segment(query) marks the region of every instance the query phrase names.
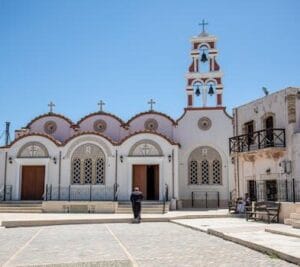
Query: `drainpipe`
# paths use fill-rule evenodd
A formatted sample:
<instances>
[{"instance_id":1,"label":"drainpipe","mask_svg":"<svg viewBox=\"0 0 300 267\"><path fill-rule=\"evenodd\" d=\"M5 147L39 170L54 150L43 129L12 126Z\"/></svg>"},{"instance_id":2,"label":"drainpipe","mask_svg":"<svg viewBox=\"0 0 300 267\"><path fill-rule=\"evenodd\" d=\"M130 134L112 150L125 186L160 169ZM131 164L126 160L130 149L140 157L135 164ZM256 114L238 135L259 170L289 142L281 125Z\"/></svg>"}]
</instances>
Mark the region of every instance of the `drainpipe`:
<instances>
[{"instance_id":1,"label":"drainpipe","mask_svg":"<svg viewBox=\"0 0 300 267\"><path fill-rule=\"evenodd\" d=\"M172 198L174 199L175 183L175 178L174 163L174 149L172 149Z\"/></svg>"},{"instance_id":2,"label":"drainpipe","mask_svg":"<svg viewBox=\"0 0 300 267\"><path fill-rule=\"evenodd\" d=\"M61 154L61 150L59 153L59 169L58 184L58 200L60 200L60 196L61 184L61 161L62 157Z\"/></svg>"},{"instance_id":3,"label":"drainpipe","mask_svg":"<svg viewBox=\"0 0 300 267\"><path fill-rule=\"evenodd\" d=\"M6 198L6 188L7 172L7 166L8 156L8 152L5 152L5 160L4 175L4 188L3 192L4 194L3 199L5 202Z\"/></svg>"},{"instance_id":4,"label":"drainpipe","mask_svg":"<svg viewBox=\"0 0 300 267\"><path fill-rule=\"evenodd\" d=\"M118 179L117 181L118 175L118 150L116 150L115 157L115 177L114 192L114 199L116 202L117 198L116 200L117 188L118 190L117 185Z\"/></svg>"}]
</instances>

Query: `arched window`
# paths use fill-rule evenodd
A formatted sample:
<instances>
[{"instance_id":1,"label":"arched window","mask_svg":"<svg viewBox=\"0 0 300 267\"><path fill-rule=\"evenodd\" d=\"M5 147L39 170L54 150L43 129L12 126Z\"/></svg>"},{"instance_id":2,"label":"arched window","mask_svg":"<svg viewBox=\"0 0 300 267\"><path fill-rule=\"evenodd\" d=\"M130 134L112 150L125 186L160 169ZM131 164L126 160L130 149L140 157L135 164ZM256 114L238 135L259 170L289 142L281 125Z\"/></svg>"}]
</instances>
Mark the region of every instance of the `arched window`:
<instances>
[{"instance_id":1,"label":"arched window","mask_svg":"<svg viewBox=\"0 0 300 267\"><path fill-rule=\"evenodd\" d=\"M188 161L189 172L188 173L188 183L192 185L198 184L201 185L218 185L222 184L222 162L220 154L214 149L210 147L204 146L203 147L199 147L194 150L190 155Z\"/></svg>"},{"instance_id":2,"label":"arched window","mask_svg":"<svg viewBox=\"0 0 300 267\"><path fill-rule=\"evenodd\" d=\"M105 155L101 148L93 144L85 144L78 147L74 152L71 159L71 169L72 167L71 182L73 184L105 184Z\"/></svg>"}]
</instances>

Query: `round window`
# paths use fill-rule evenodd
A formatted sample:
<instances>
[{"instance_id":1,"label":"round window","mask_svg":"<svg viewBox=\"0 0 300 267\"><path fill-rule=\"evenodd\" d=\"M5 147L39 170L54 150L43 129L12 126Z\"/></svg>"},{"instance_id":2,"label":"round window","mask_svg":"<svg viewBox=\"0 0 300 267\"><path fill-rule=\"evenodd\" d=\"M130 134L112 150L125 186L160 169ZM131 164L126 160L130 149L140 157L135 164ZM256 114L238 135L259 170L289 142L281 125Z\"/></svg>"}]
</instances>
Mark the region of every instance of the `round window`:
<instances>
[{"instance_id":1,"label":"round window","mask_svg":"<svg viewBox=\"0 0 300 267\"><path fill-rule=\"evenodd\" d=\"M96 120L94 123L94 130L97 132L104 132L106 130L107 126L106 122L103 120Z\"/></svg>"},{"instance_id":2,"label":"round window","mask_svg":"<svg viewBox=\"0 0 300 267\"><path fill-rule=\"evenodd\" d=\"M147 119L144 125L145 129L151 131L156 131L158 127L158 122L154 119Z\"/></svg>"},{"instance_id":3,"label":"round window","mask_svg":"<svg viewBox=\"0 0 300 267\"><path fill-rule=\"evenodd\" d=\"M198 127L202 130L209 130L211 127L212 123L210 119L206 117L203 117L199 119L198 123Z\"/></svg>"},{"instance_id":4,"label":"round window","mask_svg":"<svg viewBox=\"0 0 300 267\"><path fill-rule=\"evenodd\" d=\"M56 122L52 121L47 121L44 125L44 131L48 134L52 134L57 130L57 126Z\"/></svg>"}]
</instances>

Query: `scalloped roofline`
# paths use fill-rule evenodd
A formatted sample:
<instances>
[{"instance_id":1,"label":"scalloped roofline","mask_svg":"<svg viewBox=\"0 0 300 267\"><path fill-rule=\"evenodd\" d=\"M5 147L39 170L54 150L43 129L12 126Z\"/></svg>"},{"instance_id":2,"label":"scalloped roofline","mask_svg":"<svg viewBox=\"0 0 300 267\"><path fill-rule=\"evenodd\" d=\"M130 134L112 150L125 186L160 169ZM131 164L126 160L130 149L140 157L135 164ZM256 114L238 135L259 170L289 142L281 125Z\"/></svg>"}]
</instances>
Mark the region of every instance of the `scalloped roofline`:
<instances>
[{"instance_id":1,"label":"scalloped roofline","mask_svg":"<svg viewBox=\"0 0 300 267\"><path fill-rule=\"evenodd\" d=\"M59 147L61 147L65 146L72 140L78 137L88 135L92 135L101 137L105 139L110 142L113 146L117 146L121 145L127 140L132 137L136 135L143 134L152 134L161 137L167 141L172 145L176 145L181 146L180 144L172 140L163 134L151 131L139 131L131 134L125 137L121 140L118 142L113 141L113 140L106 136L100 133L96 132L83 132L76 134L71 137L67 139L62 143L58 141L51 136L46 134L38 133L31 133L25 134L17 138L12 142L9 145L0 147L1 148L9 148L19 141L27 137L36 136L38 136L46 138L53 142L53 143Z\"/></svg>"},{"instance_id":2,"label":"scalloped roofline","mask_svg":"<svg viewBox=\"0 0 300 267\"><path fill-rule=\"evenodd\" d=\"M36 121L42 118L47 117L57 117L62 119L66 121L71 125L74 125L74 122L72 120L65 116L57 113L49 112L50 113L46 113L38 116L33 119L27 124L25 128L30 128L31 125Z\"/></svg>"},{"instance_id":3,"label":"scalloped roofline","mask_svg":"<svg viewBox=\"0 0 300 267\"><path fill-rule=\"evenodd\" d=\"M121 118L111 113L104 112L102 111L97 111L99 112L94 112L87 115L81 118L81 119L77 121L77 125L79 126L79 124L83 122L85 120L93 116L99 115L103 115L111 117L119 121L121 125L124 125L125 123Z\"/></svg>"},{"instance_id":4,"label":"scalloped roofline","mask_svg":"<svg viewBox=\"0 0 300 267\"><path fill-rule=\"evenodd\" d=\"M164 113L152 110L152 111L141 112L135 115L129 119L126 123L127 126L135 119L141 116L150 114L163 116L164 117L171 121L173 125L176 125L177 123L175 120L166 114Z\"/></svg>"},{"instance_id":5,"label":"scalloped roofline","mask_svg":"<svg viewBox=\"0 0 300 267\"><path fill-rule=\"evenodd\" d=\"M12 147L15 143L27 137L33 136L37 136L46 138L53 142L55 145L60 146L63 144L57 140L50 135L41 133L29 133L27 134L21 135L21 136L13 140L9 145L0 147L1 148L8 148Z\"/></svg>"}]
</instances>

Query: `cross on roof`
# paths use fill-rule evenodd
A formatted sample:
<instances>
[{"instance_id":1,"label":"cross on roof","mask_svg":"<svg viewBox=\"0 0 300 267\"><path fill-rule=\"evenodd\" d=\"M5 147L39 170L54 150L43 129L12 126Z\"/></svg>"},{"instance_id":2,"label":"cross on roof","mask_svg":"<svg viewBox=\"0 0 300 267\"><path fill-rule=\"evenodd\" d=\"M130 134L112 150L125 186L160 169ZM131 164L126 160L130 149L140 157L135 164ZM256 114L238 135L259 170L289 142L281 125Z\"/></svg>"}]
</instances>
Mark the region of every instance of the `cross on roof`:
<instances>
[{"instance_id":1,"label":"cross on roof","mask_svg":"<svg viewBox=\"0 0 300 267\"><path fill-rule=\"evenodd\" d=\"M103 111L103 107L105 104L101 99L100 102L98 104L100 109L99 110L101 113Z\"/></svg>"},{"instance_id":2,"label":"cross on roof","mask_svg":"<svg viewBox=\"0 0 300 267\"><path fill-rule=\"evenodd\" d=\"M150 109L152 112L153 108L153 105L157 103L152 99L151 98L149 102L148 100L148 104L150 105Z\"/></svg>"},{"instance_id":3,"label":"cross on roof","mask_svg":"<svg viewBox=\"0 0 300 267\"><path fill-rule=\"evenodd\" d=\"M209 24L206 22L205 22L204 18L201 23L197 24L200 26L202 26L202 32L205 32L205 26Z\"/></svg>"},{"instance_id":4,"label":"cross on roof","mask_svg":"<svg viewBox=\"0 0 300 267\"><path fill-rule=\"evenodd\" d=\"M49 113L52 113L53 111L53 107L55 107L55 105L51 100L50 103L49 102L48 106L50 109Z\"/></svg>"}]
</instances>

